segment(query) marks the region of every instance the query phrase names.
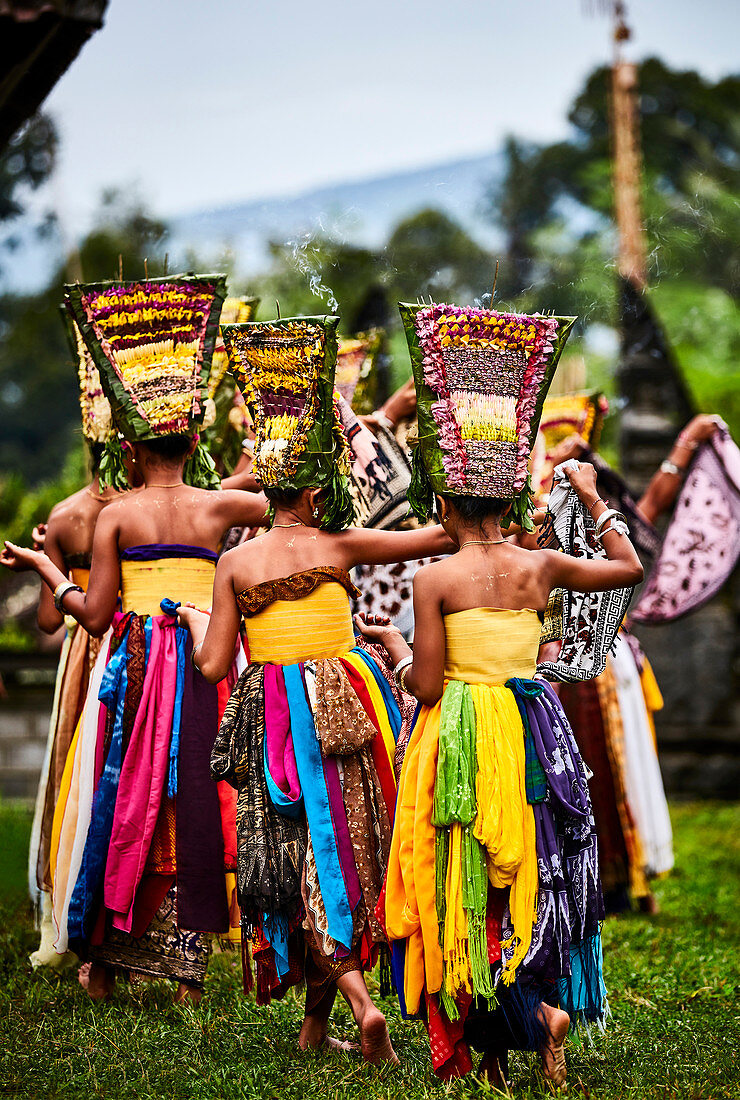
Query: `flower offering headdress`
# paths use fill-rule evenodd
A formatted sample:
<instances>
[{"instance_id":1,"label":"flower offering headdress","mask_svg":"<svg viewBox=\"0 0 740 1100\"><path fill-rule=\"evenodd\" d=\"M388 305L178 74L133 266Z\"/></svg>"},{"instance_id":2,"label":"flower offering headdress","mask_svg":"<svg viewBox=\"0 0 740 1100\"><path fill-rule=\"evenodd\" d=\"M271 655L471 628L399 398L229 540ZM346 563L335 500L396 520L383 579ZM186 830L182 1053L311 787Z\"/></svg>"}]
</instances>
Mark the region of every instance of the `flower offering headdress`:
<instances>
[{"instance_id":1,"label":"flower offering headdress","mask_svg":"<svg viewBox=\"0 0 740 1100\"><path fill-rule=\"evenodd\" d=\"M260 301L259 297L245 296L238 297L228 297L224 300L221 310L219 321L219 329L216 340L208 383L208 398L214 400L219 389L225 378L231 377L228 373L229 360L220 330L220 325L249 322L254 318Z\"/></svg>"},{"instance_id":2,"label":"flower offering headdress","mask_svg":"<svg viewBox=\"0 0 740 1100\"><path fill-rule=\"evenodd\" d=\"M530 529L531 489L528 464L544 401L558 361L575 319L536 315L528 316L440 304L399 304L410 352L418 403L418 441L413 454L413 476L408 498L416 515L425 520L430 515L433 492L511 500L510 519Z\"/></svg>"},{"instance_id":3,"label":"flower offering headdress","mask_svg":"<svg viewBox=\"0 0 740 1100\"><path fill-rule=\"evenodd\" d=\"M130 442L142 442L166 435L190 433L203 419L207 389L220 312L227 288L224 275L179 276L151 280L66 285L65 302L99 371L103 390L108 398L116 427ZM219 483L212 461L200 443L186 465L185 475L191 484L206 486ZM111 453L101 465L101 478L120 480L118 458Z\"/></svg>"},{"instance_id":4,"label":"flower offering headdress","mask_svg":"<svg viewBox=\"0 0 740 1100\"><path fill-rule=\"evenodd\" d=\"M243 393L252 417L256 434L253 475L266 486L284 489L323 488L327 495L322 524L327 530L341 530L350 525L354 517L354 508L347 478L349 468L346 442L333 400L339 318L335 316L316 316L222 326L230 368Z\"/></svg>"},{"instance_id":5,"label":"flower offering headdress","mask_svg":"<svg viewBox=\"0 0 740 1100\"><path fill-rule=\"evenodd\" d=\"M593 450L598 449L603 423L609 407L605 395L599 391L587 393L572 393L560 395L549 395L544 404L540 424L540 430L544 438L546 452L549 457L558 445L571 435L578 434L586 441Z\"/></svg>"},{"instance_id":6,"label":"flower offering headdress","mask_svg":"<svg viewBox=\"0 0 740 1100\"><path fill-rule=\"evenodd\" d=\"M367 333L360 333L353 337L340 338L338 344L337 363L335 377L335 386L341 395L359 415L372 412L375 407L377 384L375 365L383 343L384 333L378 329L374 329Z\"/></svg>"},{"instance_id":7,"label":"flower offering headdress","mask_svg":"<svg viewBox=\"0 0 740 1100\"><path fill-rule=\"evenodd\" d=\"M106 444L114 430L110 405L103 391L99 372L83 339L76 323L64 307L60 306L61 317L78 376L82 431L85 440L90 444Z\"/></svg>"}]
</instances>

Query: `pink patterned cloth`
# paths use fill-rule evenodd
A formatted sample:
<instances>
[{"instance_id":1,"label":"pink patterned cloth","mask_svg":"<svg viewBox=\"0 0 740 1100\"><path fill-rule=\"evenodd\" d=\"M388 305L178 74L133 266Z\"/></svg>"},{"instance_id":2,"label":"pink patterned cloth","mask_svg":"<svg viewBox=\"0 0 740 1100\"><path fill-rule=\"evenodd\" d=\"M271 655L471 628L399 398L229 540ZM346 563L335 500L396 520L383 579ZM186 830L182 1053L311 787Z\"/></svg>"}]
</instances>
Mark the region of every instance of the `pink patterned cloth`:
<instances>
[{"instance_id":1,"label":"pink patterned cloth","mask_svg":"<svg viewBox=\"0 0 740 1100\"><path fill-rule=\"evenodd\" d=\"M176 689L176 619L168 615L158 615L151 618L151 641L141 699L121 771L105 875L104 896L105 906L114 913L113 926L126 933L132 930L134 897L147 860L169 770L169 753Z\"/></svg>"},{"instance_id":2,"label":"pink patterned cloth","mask_svg":"<svg viewBox=\"0 0 740 1100\"><path fill-rule=\"evenodd\" d=\"M726 428L721 428L698 451L688 473L663 542L660 555L649 576L636 608L631 613L631 620L650 624L673 621L704 605L722 588L734 569L740 556L740 452Z\"/></svg>"}]
</instances>

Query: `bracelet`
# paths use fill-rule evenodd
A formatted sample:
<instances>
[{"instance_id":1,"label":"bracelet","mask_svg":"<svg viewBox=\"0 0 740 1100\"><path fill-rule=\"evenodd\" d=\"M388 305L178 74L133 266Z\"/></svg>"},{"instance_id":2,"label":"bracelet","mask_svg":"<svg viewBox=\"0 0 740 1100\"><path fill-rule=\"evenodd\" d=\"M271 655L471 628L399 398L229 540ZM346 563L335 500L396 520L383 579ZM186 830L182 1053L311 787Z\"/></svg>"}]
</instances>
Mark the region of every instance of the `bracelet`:
<instances>
[{"instance_id":1,"label":"bracelet","mask_svg":"<svg viewBox=\"0 0 740 1100\"><path fill-rule=\"evenodd\" d=\"M56 609L59 613L63 613L62 601L69 591L76 591L83 592L83 588L71 581L62 581L55 589L53 595L53 601Z\"/></svg>"},{"instance_id":2,"label":"bracelet","mask_svg":"<svg viewBox=\"0 0 740 1100\"><path fill-rule=\"evenodd\" d=\"M682 477L686 471L685 468L680 467L668 459L665 459L660 466L660 471L664 473Z\"/></svg>"},{"instance_id":3,"label":"bracelet","mask_svg":"<svg viewBox=\"0 0 740 1100\"><path fill-rule=\"evenodd\" d=\"M406 685L406 675L408 671L408 667L404 667L401 671L398 678L398 685L402 693L410 694Z\"/></svg>"},{"instance_id":4,"label":"bracelet","mask_svg":"<svg viewBox=\"0 0 740 1100\"><path fill-rule=\"evenodd\" d=\"M608 524L601 530L599 534L595 536L600 542L607 533L611 533L629 536L629 529L625 520L616 517L612 517Z\"/></svg>"},{"instance_id":5,"label":"bracelet","mask_svg":"<svg viewBox=\"0 0 740 1100\"><path fill-rule=\"evenodd\" d=\"M591 512L591 510L595 505L597 503L602 502L600 503L605 503L602 499L601 497L597 497L591 504L586 506L588 511Z\"/></svg>"},{"instance_id":6,"label":"bracelet","mask_svg":"<svg viewBox=\"0 0 740 1100\"><path fill-rule=\"evenodd\" d=\"M683 447L692 451L696 450L699 446L699 442L692 439L683 432L680 432L675 442L675 445Z\"/></svg>"},{"instance_id":7,"label":"bracelet","mask_svg":"<svg viewBox=\"0 0 740 1100\"><path fill-rule=\"evenodd\" d=\"M606 509L598 518L595 523L595 533L597 538L609 519L616 518L625 521L624 515L616 509Z\"/></svg>"},{"instance_id":8,"label":"bracelet","mask_svg":"<svg viewBox=\"0 0 740 1100\"><path fill-rule=\"evenodd\" d=\"M202 641L193 646L191 653L191 662L192 666L196 671L200 672L200 667L196 664L195 659L196 654L200 649L203 643Z\"/></svg>"},{"instance_id":9,"label":"bracelet","mask_svg":"<svg viewBox=\"0 0 740 1100\"><path fill-rule=\"evenodd\" d=\"M413 655L409 654L400 660L394 668L393 673L395 681L400 691L405 691L403 673L413 664Z\"/></svg>"}]
</instances>

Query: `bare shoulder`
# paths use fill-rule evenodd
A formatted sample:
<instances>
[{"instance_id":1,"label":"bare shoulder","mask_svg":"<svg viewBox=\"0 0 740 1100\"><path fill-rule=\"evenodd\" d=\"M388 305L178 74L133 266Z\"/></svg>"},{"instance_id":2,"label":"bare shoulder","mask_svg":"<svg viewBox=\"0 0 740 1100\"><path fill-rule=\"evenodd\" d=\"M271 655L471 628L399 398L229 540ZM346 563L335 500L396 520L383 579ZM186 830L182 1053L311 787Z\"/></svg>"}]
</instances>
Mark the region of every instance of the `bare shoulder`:
<instances>
[{"instance_id":1,"label":"bare shoulder","mask_svg":"<svg viewBox=\"0 0 740 1100\"><path fill-rule=\"evenodd\" d=\"M438 589L442 589L454 571L451 567L454 562L454 556L428 563L420 567L414 574L414 589L430 593Z\"/></svg>"},{"instance_id":2,"label":"bare shoulder","mask_svg":"<svg viewBox=\"0 0 740 1100\"><path fill-rule=\"evenodd\" d=\"M232 584L235 590L241 591L252 583L251 576L256 564L257 555L256 538L225 551L220 557L217 564L217 573L219 578Z\"/></svg>"}]
</instances>

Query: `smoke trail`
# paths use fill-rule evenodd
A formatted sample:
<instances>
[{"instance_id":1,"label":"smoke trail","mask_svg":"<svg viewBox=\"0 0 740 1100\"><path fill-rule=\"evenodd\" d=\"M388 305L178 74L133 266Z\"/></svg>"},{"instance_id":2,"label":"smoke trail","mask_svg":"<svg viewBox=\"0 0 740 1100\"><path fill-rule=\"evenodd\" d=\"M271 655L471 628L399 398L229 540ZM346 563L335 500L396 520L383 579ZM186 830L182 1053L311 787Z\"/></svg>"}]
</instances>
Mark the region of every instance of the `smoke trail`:
<instances>
[{"instance_id":1,"label":"smoke trail","mask_svg":"<svg viewBox=\"0 0 740 1100\"><path fill-rule=\"evenodd\" d=\"M338 312L339 304L331 288L322 282L320 274L320 252L312 233L307 232L294 239L287 241L286 245L291 251L291 257L297 271L306 277L311 293L326 303L329 309L334 313Z\"/></svg>"}]
</instances>

